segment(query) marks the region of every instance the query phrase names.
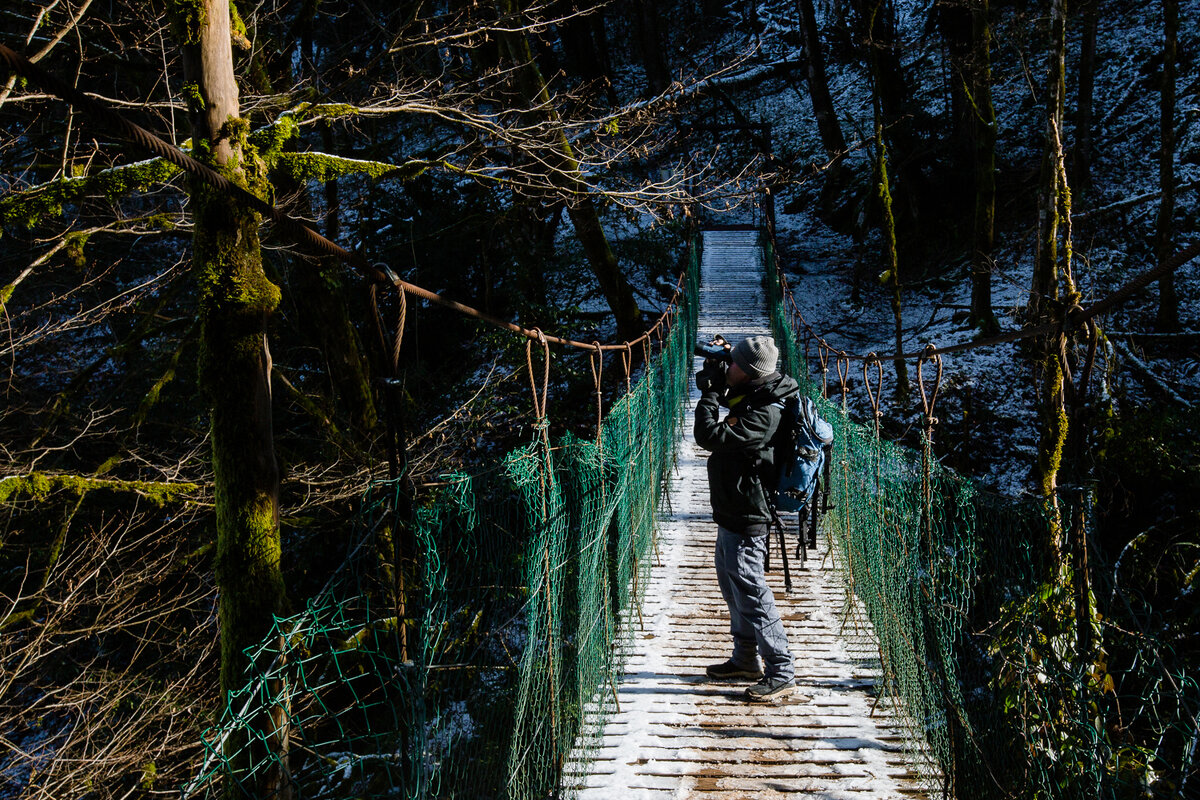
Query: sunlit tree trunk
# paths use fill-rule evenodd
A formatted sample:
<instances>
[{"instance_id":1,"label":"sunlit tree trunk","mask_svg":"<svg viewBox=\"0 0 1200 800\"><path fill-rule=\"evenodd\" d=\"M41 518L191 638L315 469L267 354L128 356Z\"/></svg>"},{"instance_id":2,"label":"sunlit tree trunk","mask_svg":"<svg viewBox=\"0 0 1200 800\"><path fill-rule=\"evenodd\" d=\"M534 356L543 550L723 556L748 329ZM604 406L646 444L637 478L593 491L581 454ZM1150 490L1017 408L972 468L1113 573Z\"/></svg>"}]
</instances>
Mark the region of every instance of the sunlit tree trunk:
<instances>
[{"instance_id":1,"label":"sunlit tree trunk","mask_svg":"<svg viewBox=\"0 0 1200 800\"><path fill-rule=\"evenodd\" d=\"M893 311L895 351L897 355L894 361L897 377L895 395L898 402L906 402L909 389L906 362L898 355L903 351L902 288L896 218L894 211L894 196L890 175L891 157L885 138L887 113L883 94L895 90L896 75L883 76L891 68L883 66L881 53L885 48L885 39L873 38L886 27L877 23L880 14L885 13L883 0L876 0L868 4L861 0L857 0L860 15L865 14L864 27L869 33L868 56L872 81L874 121L876 190L880 211L880 229L884 270L880 278L882 284L890 289L890 304Z\"/></svg>"},{"instance_id":2,"label":"sunlit tree trunk","mask_svg":"<svg viewBox=\"0 0 1200 800\"><path fill-rule=\"evenodd\" d=\"M893 361L897 376L895 394L897 402L905 402L908 397L909 387L906 361L899 355L903 350L902 288L888 167L888 151L883 135L882 124L877 113L876 118L876 144L877 152L876 173L878 182L878 191L882 214L881 227L885 268L882 281L890 290L890 302L893 314L894 330L894 345L897 356Z\"/></svg>"},{"instance_id":3,"label":"sunlit tree trunk","mask_svg":"<svg viewBox=\"0 0 1200 800\"><path fill-rule=\"evenodd\" d=\"M1175 91L1178 21L1178 0L1162 0L1164 23L1163 69L1160 114L1160 142L1159 171L1162 196L1157 218L1156 231L1157 256L1160 263L1173 255L1173 221L1175 201L1174 174L1173 166L1175 146ZM1178 302L1174 272L1168 272L1159 280L1159 302L1156 324L1157 330L1166 332L1179 330Z\"/></svg>"},{"instance_id":4,"label":"sunlit tree trunk","mask_svg":"<svg viewBox=\"0 0 1200 800\"><path fill-rule=\"evenodd\" d=\"M280 568L278 475L272 431L271 358L267 345L267 321L279 303L280 291L264 274L258 236L259 216L228 197L197 183L192 196L194 227L193 269L198 283L202 346L198 375L211 410L211 444L216 512L222 697L246 684L248 659L243 651L261 644L273 630L274 615L283 611L286 598ZM191 107L195 153L252 192L267 194L262 165L245 139L250 127L239 115L239 97L233 69L229 0L201 0L173 8L187 80L197 89ZM250 720L250 730L239 729L225 741L226 755L235 776L256 797L287 795L287 717L284 709L274 705Z\"/></svg>"},{"instance_id":5,"label":"sunlit tree trunk","mask_svg":"<svg viewBox=\"0 0 1200 800\"><path fill-rule=\"evenodd\" d=\"M615 316L619 335L626 340L636 339L642 332L642 317L630 285L622 272L605 234L597 209L580 172L578 161L565 134L541 73L534 59L528 40L520 30L503 33L503 47L515 68L517 79L526 102L538 108L537 113L549 124L554 143L547 157L552 158L548 177L562 195L579 240L585 252L589 266L597 278L601 291ZM513 29L520 29L520 16L516 0L497 0L497 12Z\"/></svg>"}]
</instances>

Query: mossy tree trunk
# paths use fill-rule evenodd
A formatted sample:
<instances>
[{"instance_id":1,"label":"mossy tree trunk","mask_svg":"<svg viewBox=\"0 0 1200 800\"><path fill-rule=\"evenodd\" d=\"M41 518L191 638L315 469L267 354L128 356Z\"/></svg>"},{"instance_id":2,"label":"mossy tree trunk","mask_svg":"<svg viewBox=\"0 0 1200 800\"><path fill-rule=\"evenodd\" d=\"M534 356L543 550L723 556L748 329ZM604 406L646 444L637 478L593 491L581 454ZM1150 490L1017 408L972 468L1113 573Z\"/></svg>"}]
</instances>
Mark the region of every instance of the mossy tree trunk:
<instances>
[{"instance_id":1,"label":"mossy tree trunk","mask_svg":"<svg viewBox=\"0 0 1200 800\"><path fill-rule=\"evenodd\" d=\"M1066 0L1051 0L1045 135L1042 169L1042 187L1039 199L1038 236L1029 309L1030 320L1037 323L1060 322L1067 306L1078 302L1073 280L1070 223L1071 200L1066 178L1062 138L1062 125L1065 90ZM1038 404L1041 430L1034 475L1037 493L1047 502L1049 521L1047 551L1054 563L1060 563L1063 550L1063 532L1057 499L1058 477L1068 430L1065 383L1067 371L1062 359L1066 349L1061 332L1036 342L1035 356L1040 376Z\"/></svg>"},{"instance_id":2,"label":"mossy tree trunk","mask_svg":"<svg viewBox=\"0 0 1200 800\"><path fill-rule=\"evenodd\" d=\"M899 260L888 170L888 153L882 130L882 122L876 114L876 139L877 157L876 168L879 197L882 211L881 220L881 232L885 270L880 280L890 289L890 302L893 314L895 358L893 363L897 374L895 396L897 403L906 403L909 395L909 385L906 361L901 356L903 349L902 289L899 270Z\"/></svg>"},{"instance_id":3,"label":"mossy tree trunk","mask_svg":"<svg viewBox=\"0 0 1200 800\"><path fill-rule=\"evenodd\" d=\"M230 691L243 688L247 680L247 648L255 648L272 632L275 614L284 612L285 595L280 566L278 491L279 478L272 433L271 358L267 344L267 322L280 301L280 291L264 274L258 235L259 215L197 182L193 190L194 238L193 269L198 284L202 345L198 375L211 411L211 441L216 511L222 696L228 700ZM185 77L193 89L189 96L195 151L230 178L262 196L269 193L262 164L246 141L247 123L239 117L239 97L233 69L229 0L193 0L172 5L176 31L181 39ZM287 717L283 707L269 707L225 741L225 752L235 777L252 796L287 796ZM266 757L268 765L249 772Z\"/></svg>"},{"instance_id":4,"label":"mossy tree trunk","mask_svg":"<svg viewBox=\"0 0 1200 800\"><path fill-rule=\"evenodd\" d=\"M506 32L502 32L503 50L513 65L520 90L526 102L538 109L536 113L552 129L544 158L549 167L547 177L562 196L591 270L596 276L602 293L615 316L619 336L626 341L638 338L643 332L642 315L629 284L622 272L605 234L595 203L582 177L578 161L566 136L541 72L536 63L528 40L524 34L518 4L513 0L496 0L496 7Z\"/></svg>"},{"instance_id":5,"label":"mossy tree trunk","mask_svg":"<svg viewBox=\"0 0 1200 800\"><path fill-rule=\"evenodd\" d=\"M1174 172L1173 165L1175 150L1175 93L1178 24L1178 0L1162 0L1164 25L1163 68L1161 93L1159 174L1162 196L1156 223L1156 248L1159 264L1173 256L1173 221L1175 202ZM1157 311L1156 328L1164 333L1179 330L1178 300L1174 272L1167 272L1159 281L1159 303Z\"/></svg>"},{"instance_id":6,"label":"mossy tree trunk","mask_svg":"<svg viewBox=\"0 0 1200 800\"><path fill-rule=\"evenodd\" d=\"M882 95L885 91L879 55L874 45L869 48L870 72L872 79L875 145L875 176L880 207L880 232L882 241L884 270L880 276L881 283L890 289L890 303L893 314L896 380L895 397L898 403L906 403L909 395L909 383L906 363L900 355L903 350L902 286L899 268L899 256L893 193L889 171L889 153L884 134L886 112ZM882 9L882 2L876 2L871 9L867 28L873 30L876 24L875 19Z\"/></svg>"}]
</instances>

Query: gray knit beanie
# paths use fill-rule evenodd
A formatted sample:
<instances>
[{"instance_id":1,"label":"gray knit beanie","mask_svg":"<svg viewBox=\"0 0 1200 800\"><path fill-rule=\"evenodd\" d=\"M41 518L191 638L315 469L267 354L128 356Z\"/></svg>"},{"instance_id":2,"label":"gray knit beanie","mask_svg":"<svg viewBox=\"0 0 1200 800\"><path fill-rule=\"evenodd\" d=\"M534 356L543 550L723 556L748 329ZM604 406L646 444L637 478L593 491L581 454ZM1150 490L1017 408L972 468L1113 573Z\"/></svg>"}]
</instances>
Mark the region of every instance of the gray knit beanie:
<instances>
[{"instance_id":1,"label":"gray knit beanie","mask_svg":"<svg viewBox=\"0 0 1200 800\"><path fill-rule=\"evenodd\" d=\"M754 336L742 340L732 349L732 360L752 379L760 378L770 374L775 371L778 358L778 351L771 337L767 336Z\"/></svg>"}]
</instances>

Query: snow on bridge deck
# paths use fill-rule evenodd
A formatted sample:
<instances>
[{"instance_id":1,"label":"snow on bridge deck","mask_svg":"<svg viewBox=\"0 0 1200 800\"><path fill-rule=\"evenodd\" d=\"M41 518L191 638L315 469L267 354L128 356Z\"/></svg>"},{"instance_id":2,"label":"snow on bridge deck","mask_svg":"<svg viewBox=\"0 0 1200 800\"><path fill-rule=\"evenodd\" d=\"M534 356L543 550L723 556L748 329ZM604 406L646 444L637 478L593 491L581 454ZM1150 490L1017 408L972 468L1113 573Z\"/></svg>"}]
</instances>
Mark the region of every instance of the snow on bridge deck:
<instances>
[{"instance_id":1,"label":"snow on bridge deck","mask_svg":"<svg viewBox=\"0 0 1200 800\"><path fill-rule=\"evenodd\" d=\"M866 624L857 613L846 623L846 596L823 541L804 569L792 559L793 594L785 594L777 545L769 575L796 660L798 691L781 704L748 704L741 695L746 683L715 683L704 677L704 666L727 659L730 649L727 615L712 568L716 526L710 519L704 451L694 443L688 418L668 507L660 527L661 562L654 567L618 694L619 710L605 728L595 764L577 787L582 800L635 800L639 798L708 798L765 800L791 794L858 799L924 797L904 760L903 741L883 701L875 707L876 658L868 637L843 630ZM769 333L762 283L762 258L754 231L705 233L699 326L700 334L722 333L735 342L746 336ZM699 394L693 386L690 404L693 410Z\"/></svg>"}]
</instances>

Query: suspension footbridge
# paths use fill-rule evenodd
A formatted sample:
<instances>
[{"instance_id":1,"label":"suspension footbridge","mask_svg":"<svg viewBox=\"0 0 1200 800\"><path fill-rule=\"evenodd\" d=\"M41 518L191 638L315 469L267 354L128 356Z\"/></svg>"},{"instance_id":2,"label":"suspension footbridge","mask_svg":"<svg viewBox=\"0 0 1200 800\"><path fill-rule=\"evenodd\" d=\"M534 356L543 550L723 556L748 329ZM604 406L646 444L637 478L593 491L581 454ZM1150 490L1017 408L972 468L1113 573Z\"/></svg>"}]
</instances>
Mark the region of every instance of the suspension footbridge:
<instances>
[{"instance_id":1,"label":"suspension footbridge","mask_svg":"<svg viewBox=\"0 0 1200 800\"><path fill-rule=\"evenodd\" d=\"M593 765L583 765L575 776L582 800L649 798L771 798L806 792L827 798L890 798L922 795L904 758L902 734L892 726L888 703L879 701L877 654L859 609L851 602L825 543L802 564L792 555L793 592L785 594L780 552L772 553L774 568L769 576L796 661L798 691L776 705L747 703L740 684L712 682L704 675L704 666L727 659L730 645L727 615L712 566L716 527L710 518L704 452L695 443L686 423L659 535L660 562L653 567L640 615L629 621L635 627L617 696L619 710L607 725ZM702 333L721 333L731 340L770 333L763 283L762 249L755 231L713 231L705 234L698 327ZM700 393L693 387L689 399L688 421Z\"/></svg>"},{"instance_id":2,"label":"suspension footbridge","mask_svg":"<svg viewBox=\"0 0 1200 800\"><path fill-rule=\"evenodd\" d=\"M703 238L703 271L695 247L672 306L636 344L593 346L525 331L534 414L531 440L477 474L450 474L407 515L400 481L377 482L365 496L344 581L286 620L253 652L244 690L232 694L221 722L205 734L202 764L183 797L446 798L537 800L544 798L770 798L796 793L828 798L963 797L1093 797L1110 773L1093 718L1096 697L1107 685L1066 657L1079 645L1066 601L1070 586L1042 546L1049 505L988 495L932 457L933 403L925 403L922 448L882 441L877 428L856 424L846 415L847 353L839 356L841 408L810 377L798 307L774 269L771 238L754 231L707 231ZM797 666L798 690L777 705L749 704L740 685L707 681L703 668L728 656L726 612L715 583L704 457L691 439L693 347L698 331L737 338L770 332L779 346L781 369L797 377L835 429L828 489L834 505L822 521L820 542L804 563L792 554L793 593L782 591L782 554L774 544L772 580ZM551 343L591 350L598 420L593 437L550 440L546 404ZM623 369L625 392L609 405L599 391L604 369ZM1181 700L1168 724L1187 725L1189 706ZM1059 497L1062 519L1076 513ZM1180 698L1196 685L1180 679ZM633 346L646 355L635 369Z\"/></svg>"}]
</instances>

